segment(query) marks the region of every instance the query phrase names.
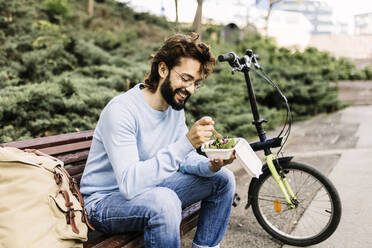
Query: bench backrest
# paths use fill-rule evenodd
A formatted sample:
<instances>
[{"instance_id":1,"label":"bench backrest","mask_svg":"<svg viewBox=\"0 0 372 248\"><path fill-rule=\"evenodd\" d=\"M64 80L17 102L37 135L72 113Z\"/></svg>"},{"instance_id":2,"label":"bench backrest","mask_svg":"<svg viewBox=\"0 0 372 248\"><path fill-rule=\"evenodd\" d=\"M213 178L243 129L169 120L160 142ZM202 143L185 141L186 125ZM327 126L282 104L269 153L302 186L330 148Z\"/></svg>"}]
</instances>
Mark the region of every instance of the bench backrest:
<instances>
[{"instance_id":1,"label":"bench backrest","mask_svg":"<svg viewBox=\"0 0 372 248\"><path fill-rule=\"evenodd\" d=\"M77 181L80 184L81 175L83 172L86 161L89 151L92 140L93 134L93 130L71 133L52 136L39 138L28 140L11 142L1 144L1 146L6 147L16 147L20 149L36 149L40 151L55 157L63 161L67 170Z\"/></svg>"}]
</instances>

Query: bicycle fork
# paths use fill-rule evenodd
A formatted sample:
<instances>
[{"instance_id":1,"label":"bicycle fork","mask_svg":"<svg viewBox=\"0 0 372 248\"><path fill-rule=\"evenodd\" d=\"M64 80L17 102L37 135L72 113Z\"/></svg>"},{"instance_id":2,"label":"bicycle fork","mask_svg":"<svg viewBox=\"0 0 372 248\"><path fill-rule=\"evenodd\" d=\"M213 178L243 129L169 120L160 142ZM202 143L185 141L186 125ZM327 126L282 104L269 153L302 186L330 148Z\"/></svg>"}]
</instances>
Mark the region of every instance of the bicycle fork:
<instances>
[{"instance_id":1,"label":"bicycle fork","mask_svg":"<svg viewBox=\"0 0 372 248\"><path fill-rule=\"evenodd\" d=\"M293 156L281 157L277 159L272 155L266 155L266 160L267 162L262 166L263 174L269 174L273 177L281 191L284 197L289 208L294 209L298 206L297 198L293 192L289 184L284 176L282 176L282 172L279 173L274 163L287 163L293 159ZM252 179L248 188L248 197L247 202L244 209L248 209L253 201L254 191L257 186L258 178L252 178ZM277 205L281 206L279 199L274 199L274 207ZM241 199L237 196L239 201ZM233 205L236 206L236 204Z\"/></svg>"},{"instance_id":2,"label":"bicycle fork","mask_svg":"<svg viewBox=\"0 0 372 248\"><path fill-rule=\"evenodd\" d=\"M273 154L270 154L266 156L266 161L268 168L270 171L274 179L278 185L289 207L293 209L297 207L298 203L298 202L295 195L292 190L285 176L279 174L274 164L275 158Z\"/></svg>"}]
</instances>

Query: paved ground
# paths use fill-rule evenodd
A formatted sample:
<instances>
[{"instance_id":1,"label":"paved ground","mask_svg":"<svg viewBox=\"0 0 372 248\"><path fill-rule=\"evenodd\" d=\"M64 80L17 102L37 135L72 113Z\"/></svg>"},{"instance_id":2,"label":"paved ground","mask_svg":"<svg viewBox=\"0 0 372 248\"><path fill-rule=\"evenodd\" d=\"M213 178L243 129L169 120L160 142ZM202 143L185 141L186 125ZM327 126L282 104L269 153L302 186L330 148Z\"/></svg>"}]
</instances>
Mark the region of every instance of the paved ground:
<instances>
[{"instance_id":1,"label":"paved ground","mask_svg":"<svg viewBox=\"0 0 372 248\"><path fill-rule=\"evenodd\" d=\"M372 82L370 81L354 81L352 82L344 81L337 84L340 90L339 93L339 99L345 102L349 102L353 104L354 105L372 105Z\"/></svg>"},{"instance_id":2,"label":"paved ground","mask_svg":"<svg viewBox=\"0 0 372 248\"><path fill-rule=\"evenodd\" d=\"M340 194L343 207L343 215L339 226L335 233L327 240L312 247L323 248L359 248L372 247L372 229L370 228L372 221L372 215L370 211L372 208L372 200L371 196L372 186L372 134L372 106L353 106L338 113L341 114L340 122L345 124L350 123L350 127L354 124L358 124L358 128L354 134L358 139L355 146L347 147L341 149L336 148L321 150L315 153L316 156L328 156L328 154L339 154L340 157L332 171L330 172L329 177L332 180ZM291 246L283 246L287 248Z\"/></svg>"},{"instance_id":3,"label":"paved ground","mask_svg":"<svg viewBox=\"0 0 372 248\"><path fill-rule=\"evenodd\" d=\"M330 248L357 248L372 247L372 230L370 226L372 222L372 216L369 212L372 208L372 179L372 87L372 82L359 82L351 87L354 82L342 82L338 84L340 88L340 100L349 102L353 105L336 113L319 115L310 120L294 124L290 138L284 150L285 154L295 155L295 160L312 165L327 175L335 185L340 194L343 206L343 215L339 226L335 233L327 240L313 247ZM231 168L236 176L237 184L237 193L242 197L242 203L232 211L230 225L220 247L253 247L263 247L272 248L279 247L288 248L291 246L284 246L271 238L259 225L254 217L251 209L244 209L247 197L247 190L250 180L246 173L240 168ZM183 240L182 247L191 247L191 242L194 232L190 232ZM274 136L276 132L268 133L268 137Z\"/></svg>"}]
</instances>

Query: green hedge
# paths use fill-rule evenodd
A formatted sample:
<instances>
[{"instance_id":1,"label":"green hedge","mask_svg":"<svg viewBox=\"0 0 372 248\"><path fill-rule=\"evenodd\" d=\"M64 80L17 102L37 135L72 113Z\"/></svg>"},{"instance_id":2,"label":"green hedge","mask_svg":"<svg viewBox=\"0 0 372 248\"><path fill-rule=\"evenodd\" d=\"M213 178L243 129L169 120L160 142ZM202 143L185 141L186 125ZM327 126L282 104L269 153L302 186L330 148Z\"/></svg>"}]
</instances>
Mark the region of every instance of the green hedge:
<instances>
[{"instance_id":1,"label":"green hedge","mask_svg":"<svg viewBox=\"0 0 372 248\"><path fill-rule=\"evenodd\" d=\"M93 17L86 16L86 1L58 0L0 0L0 107L0 142L6 142L94 128L103 108L111 98L126 91L134 85L141 82L149 69L151 56L168 35L184 30L179 26L168 22L163 18L144 13L136 13L125 4L110 0L95 1L95 13ZM363 70L357 70L354 64L345 59L336 59L328 54L312 48L299 52L277 47L273 41L254 34L249 34L240 42L222 44L208 40L207 34L219 29L218 25L209 28L203 37L211 45L216 56L221 53L234 51L241 56L249 47L261 55L261 63L271 78L280 86L290 102L295 119L301 119L323 112L338 110L337 91L329 82L342 79L372 79L372 68L368 67ZM226 135L249 137L256 131L251 123L252 119L243 74L231 75L231 70L227 64L218 63L214 73L205 83L205 87L191 97L186 109L188 126L201 117L207 115L214 117L217 130ZM271 87L256 76L252 76L253 82L257 95L261 117L269 120L265 127L270 129L279 126L283 121L284 109L280 98Z\"/></svg>"}]
</instances>

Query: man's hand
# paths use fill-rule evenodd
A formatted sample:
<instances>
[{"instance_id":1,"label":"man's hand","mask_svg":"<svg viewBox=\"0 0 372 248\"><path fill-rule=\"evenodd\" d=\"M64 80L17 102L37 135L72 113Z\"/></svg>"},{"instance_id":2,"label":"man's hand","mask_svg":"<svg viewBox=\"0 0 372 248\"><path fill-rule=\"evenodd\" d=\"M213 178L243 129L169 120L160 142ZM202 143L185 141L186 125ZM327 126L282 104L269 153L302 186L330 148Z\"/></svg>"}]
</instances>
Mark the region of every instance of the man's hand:
<instances>
[{"instance_id":1,"label":"man's hand","mask_svg":"<svg viewBox=\"0 0 372 248\"><path fill-rule=\"evenodd\" d=\"M236 158L235 151L234 149L233 152L230 157L231 158L227 159L224 160L220 158L218 159L212 159L211 158L209 167L212 172L216 172L220 170L223 166L227 165L233 162L233 160Z\"/></svg>"},{"instance_id":2,"label":"man's hand","mask_svg":"<svg viewBox=\"0 0 372 248\"><path fill-rule=\"evenodd\" d=\"M195 123L190 130L186 135L186 136L195 149L199 148L203 143L209 141L213 133L214 127L213 128L214 122L211 117L206 116L204 117L203 117L199 120L195 122Z\"/></svg>"}]
</instances>

